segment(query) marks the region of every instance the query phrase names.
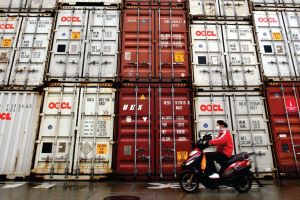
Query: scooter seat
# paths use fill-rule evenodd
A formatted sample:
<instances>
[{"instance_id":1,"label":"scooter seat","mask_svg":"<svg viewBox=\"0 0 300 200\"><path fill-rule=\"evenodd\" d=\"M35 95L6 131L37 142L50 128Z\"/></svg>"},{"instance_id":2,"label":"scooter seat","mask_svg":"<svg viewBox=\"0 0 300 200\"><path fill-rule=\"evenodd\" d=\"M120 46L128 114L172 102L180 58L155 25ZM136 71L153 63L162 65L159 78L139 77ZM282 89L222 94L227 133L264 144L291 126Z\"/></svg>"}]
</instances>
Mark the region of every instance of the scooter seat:
<instances>
[{"instance_id":1,"label":"scooter seat","mask_svg":"<svg viewBox=\"0 0 300 200\"><path fill-rule=\"evenodd\" d=\"M241 153L239 154L234 155L225 163L228 165L229 165L239 160L242 160L244 156L243 153Z\"/></svg>"}]
</instances>

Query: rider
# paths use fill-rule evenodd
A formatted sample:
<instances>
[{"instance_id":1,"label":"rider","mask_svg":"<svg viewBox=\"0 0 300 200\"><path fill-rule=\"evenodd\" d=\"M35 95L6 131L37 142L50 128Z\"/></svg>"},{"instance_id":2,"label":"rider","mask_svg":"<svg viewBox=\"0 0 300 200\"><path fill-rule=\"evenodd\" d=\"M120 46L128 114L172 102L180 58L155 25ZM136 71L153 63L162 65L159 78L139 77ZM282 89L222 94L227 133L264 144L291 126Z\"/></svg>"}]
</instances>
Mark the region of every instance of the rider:
<instances>
[{"instance_id":1,"label":"rider","mask_svg":"<svg viewBox=\"0 0 300 200\"><path fill-rule=\"evenodd\" d=\"M209 178L219 178L219 174L217 172L214 162L215 161L222 165L222 163L228 161L232 155L233 149L233 140L229 130L227 129L228 125L222 120L218 120L217 123L216 130L218 131L218 135L216 138L209 141L209 145L217 146L216 147L216 152L208 152L204 155L206 155L207 163L207 167L209 170L210 175Z\"/></svg>"}]
</instances>

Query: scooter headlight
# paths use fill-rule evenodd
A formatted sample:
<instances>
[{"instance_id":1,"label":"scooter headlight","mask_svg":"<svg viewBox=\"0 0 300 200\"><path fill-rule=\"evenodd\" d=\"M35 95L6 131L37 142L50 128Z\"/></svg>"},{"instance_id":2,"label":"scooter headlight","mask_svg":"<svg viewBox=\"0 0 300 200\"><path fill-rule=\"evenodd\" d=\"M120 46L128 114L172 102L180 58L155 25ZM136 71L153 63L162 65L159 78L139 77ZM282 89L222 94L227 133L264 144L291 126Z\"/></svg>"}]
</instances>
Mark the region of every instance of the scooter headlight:
<instances>
[{"instance_id":1,"label":"scooter headlight","mask_svg":"<svg viewBox=\"0 0 300 200\"><path fill-rule=\"evenodd\" d=\"M188 155L190 156L194 156L197 152L198 151L194 150Z\"/></svg>"},{"instance_id":2,"label":"scooter headlight","mask_svg":"<svg viewBox=\"0 0 300 200\"><path fill-rule=\"evenodd\" d=\"M191 160L187 162L186 161L186 166L187 166L193 163L194 161L195 160Z\"/></svg>"}]
</instances>

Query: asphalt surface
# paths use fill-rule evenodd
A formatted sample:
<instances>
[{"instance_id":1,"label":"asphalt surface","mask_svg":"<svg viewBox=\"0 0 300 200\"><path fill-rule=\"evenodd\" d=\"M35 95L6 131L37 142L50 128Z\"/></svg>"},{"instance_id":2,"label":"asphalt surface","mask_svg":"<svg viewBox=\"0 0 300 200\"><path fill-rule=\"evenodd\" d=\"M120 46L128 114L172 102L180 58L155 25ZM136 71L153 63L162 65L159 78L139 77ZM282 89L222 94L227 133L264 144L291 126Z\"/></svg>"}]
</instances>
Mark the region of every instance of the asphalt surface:
<instances>
[{"instance_id":1,"label":"asphalt surface","mask_svg":"<svg viewBox=\"0 0 300 200\"><path fill-rule=\"evenodd\" d=\"M247 200L295 200L300 199L300 179L296 180L283 180L280 185L274 181L262 181L265 185L261 188L257 185L254 184L252 189L247 194L240 194L233 189L225 187L217 190L211 190L200 187L198 193L188 194L184 193L176 182L111 182L107 181L103 182L80 182L76 181L60 182L4 182L0 183L0 200L42 200L46 199L61 200L74 200L78 199L87 200L101 200L107 197L124 195L135 196L143 200L154 200L158 199L165 200L197 200L201 199L214 200L234 200L238 199ZM119 196L118 200L123 200Z\"/></svg>"}]
</instances>

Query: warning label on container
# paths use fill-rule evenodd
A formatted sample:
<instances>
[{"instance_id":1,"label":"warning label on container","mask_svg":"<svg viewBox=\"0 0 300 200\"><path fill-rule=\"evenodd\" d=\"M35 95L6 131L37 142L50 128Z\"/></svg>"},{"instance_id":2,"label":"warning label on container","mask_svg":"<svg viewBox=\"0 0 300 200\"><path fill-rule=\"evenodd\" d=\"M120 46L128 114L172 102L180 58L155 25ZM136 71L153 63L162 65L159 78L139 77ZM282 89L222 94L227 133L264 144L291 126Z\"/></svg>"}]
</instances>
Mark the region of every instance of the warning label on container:
<instances>
[{"instance_id":1,"label":"warning label on container","mask_svg":"<svg viewBox=\"0 0 300 200\"><path fill-rule=\"evenodd\" d=\"M298 112L297 106L295 98L286 98L286 108L287 112Z\"/></svg>"},{"instance_id":2,"label":"warning label on container","mask_svg":"<svg viewBox=\"0 0 300 200\"><path fill-rule=\"evenodd\" d=\"M131 52L125 52L125 56L124 54L125 58L123 59L127 60L131 60Z\"/></svg>"},{"instance_id":3,"label":"warning label on container","mask_svg":"<svg viewBox=\"0 0 300 200\"><path fill-rule=\"evenodd\" d=\"M72 34L71 38L74 39L80 39L81 33L79 32L72 32Z\"/></svg>"},{"instance_id":4,"label":"warning label on container","mask_svg":"<svg viewBox=\"0 0 300 200\"><path fill-rule=\"evenodd\" d=\"M273 40L282 40L282 34L279 32L272 32L272 36Z\"/></svg>"},{"instance_id":5,"label":"warning label on container","mask_svg":"<svg viewBox=\"0 0 300 200\"><path fill-rule=\"evenodd\" d=\"M97 144L96 153L99 154L107 154L107 144Z\"/></svg>"},{"instance_id":6,"label":"warning label on container","mask_svg":"<svg viewBox=\"0 0 300 200\"><path fill-rule=\"evenodd\" d=\"M11 47L12 41L12 39L2 39L1 46L4 47Z\"/></svg>"},{"instance_id":7,"label":"warning label on container","mask_svg":"<svg viewBox=\"0 0 300 200\"><path fill-rule=\"evenodd\" d=\"M188 152L186 151L177 151L177 165L179 165L188 158Z\"/></svg>"},{"instance_id":8,"label":"warning label on container","mask_svg":"<svg viewBox=\"0 0 300 200\"><path fill-rule=\"evenodd\" d=\"M184 52L174 52L174 61L180 63L184 62Z\"/></svg>"}]
</instances>

